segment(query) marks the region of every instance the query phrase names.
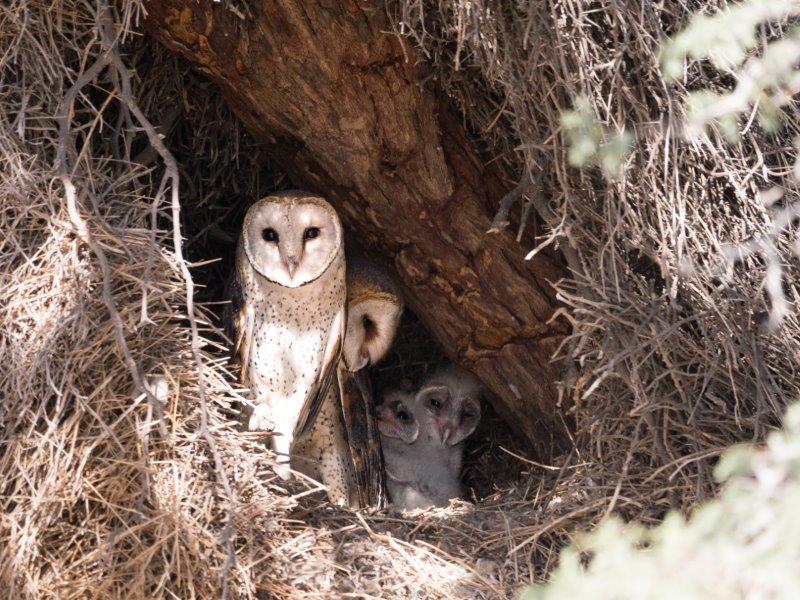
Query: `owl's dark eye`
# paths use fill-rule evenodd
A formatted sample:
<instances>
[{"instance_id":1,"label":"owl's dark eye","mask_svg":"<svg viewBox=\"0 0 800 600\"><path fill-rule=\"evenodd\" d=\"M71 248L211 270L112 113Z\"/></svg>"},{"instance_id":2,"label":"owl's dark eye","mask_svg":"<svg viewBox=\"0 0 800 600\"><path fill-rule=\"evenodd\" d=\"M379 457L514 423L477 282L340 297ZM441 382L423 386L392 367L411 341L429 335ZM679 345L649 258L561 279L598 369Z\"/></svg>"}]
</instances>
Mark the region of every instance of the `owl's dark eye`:
<instances>
[{"instance_id":1,"label":"owl's dark eye","mask_svg":"<svg viewBox=\"0 0 800 600\"><path fill-rule=\"evenodd\" d=\"M438 399L434 398L431 398L429 402L430 406L437 409L441 407L441 403Z\"/></svg>"},{"instance_id":2,"label":"owl's dark eye","mask_svg":"<svg viewBox=\"0 0 800 600\"><path fill-rule=\"evenodd\" d=\"M265 241L270 242L278 242L279 237L277 232L272 228L266 228L262 230L262 237Z\"/></svg>"},{"instance_id":3,"label":"owl's dark eye","mask_svg":"<svg viewBox=\"0 0 800 600\"><path fill-rule=\"evenodd\" d=\"M317 227L310 227L305 229L303 236L303 240L308 240L313 239L318 237L320 233L320 229Z\"/></svg>"},{"instance_id":4,"label":"owl's dark eye","mask_svg":"<svg viewBox=\"0 0 800 600\"><path fill-rule=\"evenodd\" d=\"M405 423L406 422L410 421L410 417L409 413L404 410L399 410L397 413L397 417L400 421Z\"/></svg>"}]
</instances>

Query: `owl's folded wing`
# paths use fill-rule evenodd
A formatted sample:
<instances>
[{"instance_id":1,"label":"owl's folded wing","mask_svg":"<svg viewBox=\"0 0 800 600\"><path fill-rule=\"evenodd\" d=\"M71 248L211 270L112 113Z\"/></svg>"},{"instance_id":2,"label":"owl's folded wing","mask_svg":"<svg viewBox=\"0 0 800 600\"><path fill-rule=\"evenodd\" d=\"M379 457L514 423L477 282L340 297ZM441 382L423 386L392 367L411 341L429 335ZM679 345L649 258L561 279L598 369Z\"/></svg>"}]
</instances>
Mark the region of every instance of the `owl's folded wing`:
<instances>
[{"instance_id":1,"label":"owl's folded wing","mask_svg":"<svg viewBox=\"0 0 800 600\"><path fill-rule=\"evenodd\" d=\"M233 342L233 356L238 359L241 366L241 379L243 383L247 383L247 373L252 342L254 322L253 308L245 304L241 283L234 277L229 284L226 294L229 300L225 316L226 333Z\"/></svg>"},{"instance_id":2,"label":"owl's folded wing","mask_svg":"<svg viewBox=\"0 0 800 600\"><path fill-rule=\"evenodd\" d=\"M333 383L338 363L340 359L344 341L345 330L347 321L346 310L344 304L334 319L329 334L318 379L314 388L305 402L298 416L294 430L294 439L298 439L309 431L314 422L329 388Z\"/></svg>"},{"instance_id":3,"label":"owl's folded wing","mask_svg":"<svg viewBox=\"0 0 800 600\"><path fill-rule=\"evenodd\" d=\"M387 500L383 458L372 390L368 367L363 367L355 372L348 371L343 360L339 367L338 378L342 411L345 423L355 479L354 483L359 501L361 507L371 506L382 508Z\"/></svg>"}]
</instances>

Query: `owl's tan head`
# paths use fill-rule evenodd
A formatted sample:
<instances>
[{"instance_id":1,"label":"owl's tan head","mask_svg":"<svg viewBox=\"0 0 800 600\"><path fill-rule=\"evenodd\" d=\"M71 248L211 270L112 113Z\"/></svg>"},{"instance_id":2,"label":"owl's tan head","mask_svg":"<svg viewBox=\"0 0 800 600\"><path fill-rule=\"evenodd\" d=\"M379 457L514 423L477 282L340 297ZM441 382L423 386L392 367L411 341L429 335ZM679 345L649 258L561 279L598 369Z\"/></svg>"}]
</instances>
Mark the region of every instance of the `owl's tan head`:
<instances>
[{"instance_id":1,"label":"owl's tan head","mask_svg":"<svg viewBox=\"0 0 800 600\"><path fill-rule=\"evenodd\" d=\"M342 247L342 226L337 214L331 205L322 198L302 191L285 191L262 198L250 207L244 219L242 243L248 260L254 269L269 280L285 287L296 288L313 281L322 275L331 264Z\"/></svg>"},{"instance_id":2,"label":"owl's tan head","mask_svg":"<svg viewBox=\"0 0 800 600\"><path fill-rule=\"evenodd\" d=\"M395 337L404 307L402 294L398 285L388 273L376 264L359 258L348 259L347 269L348 316L344 348L344 356L348 369L355 371L378 362L386 355Z\"/></svg>"}]
</instances>

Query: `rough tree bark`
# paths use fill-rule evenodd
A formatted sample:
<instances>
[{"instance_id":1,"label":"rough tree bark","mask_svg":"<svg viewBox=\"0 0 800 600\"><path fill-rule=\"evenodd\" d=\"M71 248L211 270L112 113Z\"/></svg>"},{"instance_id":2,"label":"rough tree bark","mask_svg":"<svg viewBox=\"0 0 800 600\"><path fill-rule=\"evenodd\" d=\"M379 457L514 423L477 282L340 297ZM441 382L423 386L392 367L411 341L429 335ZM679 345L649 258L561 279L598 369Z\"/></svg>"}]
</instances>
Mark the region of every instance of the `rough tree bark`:
<instances>
[{"instance_id":1,"label":"rough tree bark","mask_svg":"<svg viewBox=\"0 0 800 600\"><path fill-rule=\"evenodd\" d=\"M523 250L508 233L486 235L499 199L508 188L477 156L453 111L422 86L412 49L389 33L382 1L296 0L250 3L252 14L243 19L211 0L152 0L146 3L148 31L165 45L187 57L203 73L219 85L227 102L255 136L269 145L272 154L297 185L328 197L364 246L392 261L407 291L409 304L453 359L474 371L496 395L494 406L507 421L524 433L541 452L564 446L567 437L557 411L555 385L558 371L548 358L565 330L547 323L557 305L549 282L562 276L561 268L545 255L526 263Z\"/></svg>"}]
</instances>

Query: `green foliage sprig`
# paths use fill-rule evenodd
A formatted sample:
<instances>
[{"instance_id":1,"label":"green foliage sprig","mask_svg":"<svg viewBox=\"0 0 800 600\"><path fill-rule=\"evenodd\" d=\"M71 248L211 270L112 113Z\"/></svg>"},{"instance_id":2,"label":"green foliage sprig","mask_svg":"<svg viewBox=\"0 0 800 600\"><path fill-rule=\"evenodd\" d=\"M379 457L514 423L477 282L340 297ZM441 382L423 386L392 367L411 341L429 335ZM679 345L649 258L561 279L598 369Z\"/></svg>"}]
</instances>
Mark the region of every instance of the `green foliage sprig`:
<instances>
[{"instance_id":1,"label":"green foliage sprig","mask_svg":"<svg viewBox=\"0 0 800 600\"><path fill-rule=\"evenodd\" d=\"M736 76L737 84L732 91L721 93L707 89L689 93L686 98L687 132L694 135L702 133L710 124L716 124L727 142L738 142L740 130L739 116L755 107L759 124L768 131L777 131L781 122L782 110L800 90L800 30L794 29L781 38L766 44L760 56L751 56L759 44L758 28L766 23L782 21L800 15L800 0L748 0L708 15L697 15L686 28L667 42L661 52L661 69L666 81L676 81L685 75L687 60L707 60L719 70L728 71ZM562 127L569 149L569 161L575 166L597 165L610 175L617 173L632 148L632 135L625 133L612 133L596 122L586 99L578 98L574 110L565 112L562 118Z\"/></svg>"},{"instance_id":2,"label":"green foliage sprig","mask_svg":"<svg viewBox=\"0 0 800 600\"><path fill-rule=\"evenodd\" d=\"M630 153L632 147L633 137L625 131L614 134L604 130L593 117L589 103L585 98L578 98L575 110L565 112L562 116L561 123L568 147L568 161L574 166L582 166L593 163L601 167L606 174L613 177L617 173L625 159Z\"/></svg>"}]
</instances>

